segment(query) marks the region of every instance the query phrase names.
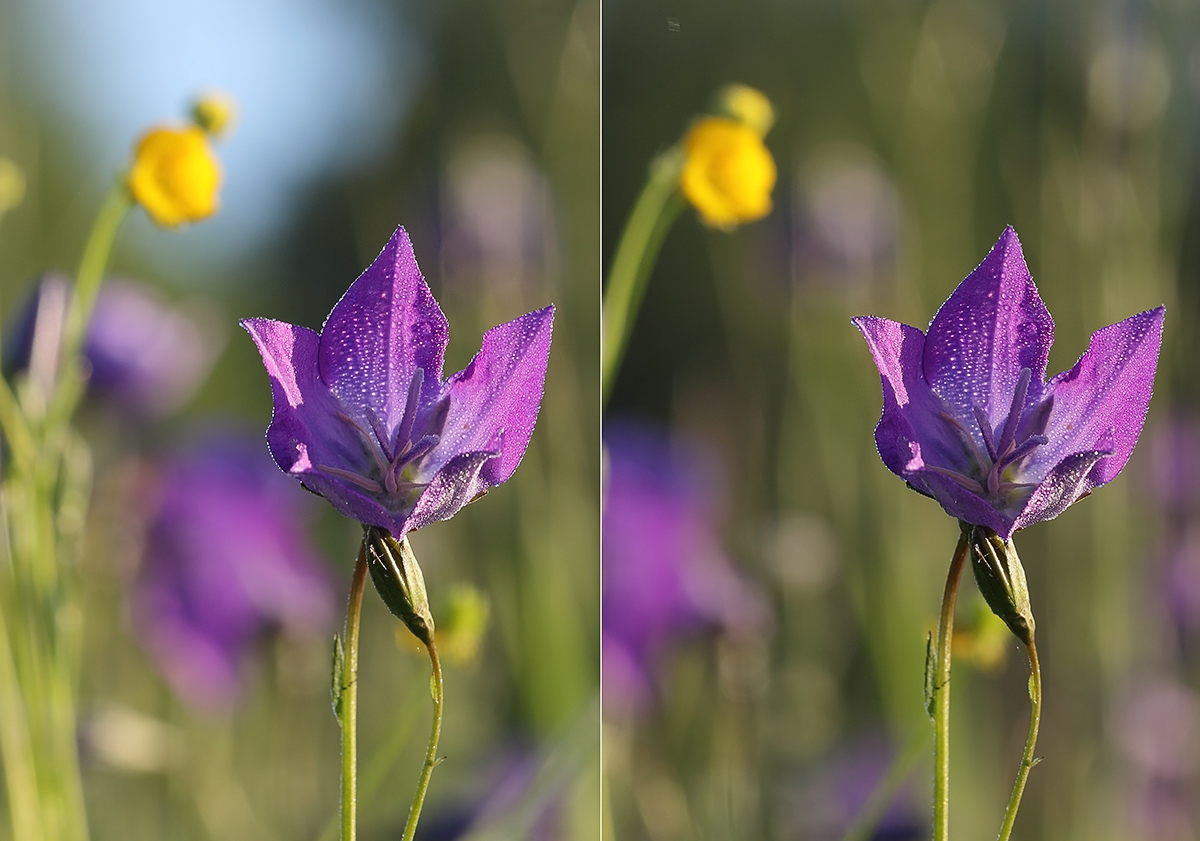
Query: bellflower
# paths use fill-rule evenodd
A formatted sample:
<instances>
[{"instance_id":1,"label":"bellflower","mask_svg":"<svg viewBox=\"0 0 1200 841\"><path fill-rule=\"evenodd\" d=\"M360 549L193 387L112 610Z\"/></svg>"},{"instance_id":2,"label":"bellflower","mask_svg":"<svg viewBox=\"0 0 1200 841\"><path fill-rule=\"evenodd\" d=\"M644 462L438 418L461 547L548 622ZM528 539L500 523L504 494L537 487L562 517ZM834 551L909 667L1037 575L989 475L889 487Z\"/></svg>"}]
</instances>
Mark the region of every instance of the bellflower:
<instances>
[{"instance_id":1,"label":"bellflower","mask_svg":"<svg viewBox=\"0 0 1200 841\"><path fill-rule=\"evenodd\" d=\"M667 436L639 425L606 423L605 440L608 459L602 528L603 542L603 587L602 650L605 702L615 710L643 708L653 695L652 676L661 657L676 639L715 627L745 639L763 634L771 621L760 593L740 574L721 547L713 525L713 515L703 469L696 467L705 461L703 451L671 452Z\"/></svg>"},{"instance_id":2,"label":"bellflower","mask_svg":"<svg viewBox=\"0 0 1200 841\"><path fill-rule=\"evenodd\" d=\"M112 279L100 287L81 350L89 366L88 393L133 419L162 418L183 405L195 394L219 353L222 340L201 317L166 302L151 288L132 281ZM69 279L52 273L40 277L22 310L7 331L1 369L6 377L25 371L46 392L51 391L57 371L59 346L71 287Z\"/></svg>"},{"instance_id":3,"label":"bellflower","mask_svg":"<svg viewBox=\"0 0 1200 841\"><path fill-rule=\"evenodd\" d=\"M244 662L254 639L265 631L278 628L301 635L323 634L334 621L334 593L329 574L300 529L305 499L247 440L221 436L167 462L157 472L157 489L147 530L143 561L131 594L132 618L139 637L173 689L185 703L204 709L226 708L238 695Z\"/></svg>"},{"instance_id":4,"label":"bellflower","mask_svg":"<svg viewBox=\"0 0 1200 841\"><path fill-rule=\"evenodd\" d=\"M982 263L963 281L936 314L926 335L915 327L868 315L852 320L866 339L882 378L884 409L874 435L884 464L916 490L937 500L948 514L967 523L988 527L1007 541L1017 529L1058 516L1072 503L1114 478L1126 464L1140 433L1150 400L1162 333L1163 307L1156 308L1097 331L1074 367L1045 381L1046 366L1053 337L1053 322L1029 274L1016 233L1008 227Z\"/></svg>"},{"instance_id":5,"label":"bellflower","mask_svg":"<svg viewBox=\"0 0 1200 841\"><path fill-rule=\"evenodd\" d=\"M259 317L241 321L256 343L273 385L274 412L266 437L277 464L348 517L387 531L399 540L410 530L451 517L468 502L511 477L526 450L540 406L551 338L553 306L532 312L486 332L479 352L465 369L442 381L443 354L449 337L446 319L419 271L407 233L400 227L379 255L335 305L320 334L304 327Z\"/></svg>"}]
</instances>

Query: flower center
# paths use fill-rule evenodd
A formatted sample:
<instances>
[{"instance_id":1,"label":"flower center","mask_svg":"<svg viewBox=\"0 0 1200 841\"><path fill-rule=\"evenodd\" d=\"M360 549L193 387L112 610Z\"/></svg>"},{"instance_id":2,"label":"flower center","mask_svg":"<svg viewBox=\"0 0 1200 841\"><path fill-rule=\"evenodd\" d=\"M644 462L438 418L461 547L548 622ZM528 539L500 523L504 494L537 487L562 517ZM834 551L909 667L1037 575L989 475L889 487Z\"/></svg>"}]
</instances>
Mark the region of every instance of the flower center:
<instances>
[{"instance_id":1,"label":"flower center","mask_svg":"<svg viewBox=\"0 0 1200 841\"><path fill-rule=\"evenodd\" d=\"M1031 369L1021 368L1009 411L1000 429L993 428L985 412L978 406L971 407L986 450L980 450L975 437L959 420L944 411L939 416L954 429L966 444L966 449L975 463L975 469L968 475L949 469L926 464L927 468L954 481L960 485L993 502L1003 504L1009 501L1013 492L1036 487L1037 483L1014 482L1022 461L1038 447L1047 443L1049 439L1043 434L1053 403L1052 397L1045 398L1034 408L1023 440L1017 441L1017 434L1025 414L1025 404L1031 379Z\"/></svg>"},{"instance_id":2,"label":"flower center","mask_svg":"<svg viewBox=\"0 0 1200 841\"><path fill-rule=\"evenodd\" d=\"M370 460L367 474L333 466L317 465L318 470L345 480L369 492L392 500L405 497L415 490L423 490L428 484L413 481L416 463L438 444L449 406L448 400L439 401L422 424L425 434L418 436L415 428L424 378L424 371L417 367L410 382L404 414L394 433L389 436L385 423L369 408L364 408L364 418L357 418L345 412L338 412L336 416L356 432Z\"/></svg>"}]
</instances>

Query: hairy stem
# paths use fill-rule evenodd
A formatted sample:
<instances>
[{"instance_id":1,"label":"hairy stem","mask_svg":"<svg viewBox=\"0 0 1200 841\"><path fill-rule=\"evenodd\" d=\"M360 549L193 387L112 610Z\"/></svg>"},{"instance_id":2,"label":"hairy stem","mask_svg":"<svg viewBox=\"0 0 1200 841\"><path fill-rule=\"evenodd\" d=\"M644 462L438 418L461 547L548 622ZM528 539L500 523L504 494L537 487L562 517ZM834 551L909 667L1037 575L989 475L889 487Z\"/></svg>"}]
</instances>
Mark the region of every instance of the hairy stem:
<instances>
[{"instance_id":1,"label":"hairy stem","mask_svg":"<svg viewBox=\"0 0 1200 841\"><path fill-rule=\"evenodd\" d=\"M968 527L963 527L948 573L942 602L938 630L935 681L933 687L933 714L935 730L934 816L933 841L948 841L950 701L951 654L956 596L968 550Z\"/></svg>"},{"instance_id":2,"label":"hairy stem","mask_svg":"<svg viewBox=\"0 0 1200 841\"><path fill-rule=\"evenodd\" d=\"M362 602L367 570L366 544L365 540L360 549L354 570L348 605L344 636L344 656L337 705L337 711L341 730L342 748L341 813L342 841L354 841L356 834L356 787L357 741L356 736L358 644Z\"/></svg>"}]
</instances>

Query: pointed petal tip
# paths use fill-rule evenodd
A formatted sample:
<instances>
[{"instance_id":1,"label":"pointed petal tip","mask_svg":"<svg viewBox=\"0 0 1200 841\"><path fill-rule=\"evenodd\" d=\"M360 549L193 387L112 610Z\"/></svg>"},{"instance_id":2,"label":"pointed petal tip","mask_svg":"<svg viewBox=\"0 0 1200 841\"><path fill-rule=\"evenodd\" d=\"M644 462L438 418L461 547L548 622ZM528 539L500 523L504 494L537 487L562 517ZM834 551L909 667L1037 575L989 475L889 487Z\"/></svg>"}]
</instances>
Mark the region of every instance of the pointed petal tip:
<instances>
[{"instance_id":1,"label":"pointed petal tip","mask_svg":"<svg viewBox=\"0 0 1200 841\"><path fill-rule=\"evenodd\" d=\"M1011 253L1020 261L1022 266L1025 266L1022 245L1014 228L1011 224L1006 226L993 247L992 251L1002 251L1006 257Z\"/></svg>"}]
</instances>

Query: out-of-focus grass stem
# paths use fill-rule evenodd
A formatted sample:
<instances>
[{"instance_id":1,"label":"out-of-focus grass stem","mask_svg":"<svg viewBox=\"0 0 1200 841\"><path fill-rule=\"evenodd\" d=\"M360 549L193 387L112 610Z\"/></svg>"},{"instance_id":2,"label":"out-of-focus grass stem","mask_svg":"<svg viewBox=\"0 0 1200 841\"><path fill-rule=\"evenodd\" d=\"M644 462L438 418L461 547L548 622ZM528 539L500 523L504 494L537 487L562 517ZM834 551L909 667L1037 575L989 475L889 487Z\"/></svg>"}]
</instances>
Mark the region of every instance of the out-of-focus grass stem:
<instances>
[{"instance_id":1,"label":"out-of-focus grass stem","mask_svg":"<svg viewBox=\"0 0 1200 841\"><path fill-rule=\"evenodd\" d=\"M683 152L676 146L653 161L647 181L636 202L617 246L604 295L602 319L602 403L606 404L622 360L625 348L643 298L648 279L666 233L686 204L677 186L683 164Z\"/></svg>"},{"instance_id":2,"label":"out-of-focus grass stem","mask_svg":"<svg viewBox=\"0 0 1200 841\"><path fill-rule=\"evenodd\" d=\"M79 358L86 330L107 265L110 253L121 225L132 206L132 199L123 175L116 182L105 199L89 233L76 274L74 288L64 321L61 349L61 366L48 414L48 425L52 430L56 423L65 423L73 411L81 393Z\"/></svg>"},{"instance_id":3,"label":"out-of-focus grass stem","mask_svg":"<svg viewBox=\"0 0 1200 841\"><path fill-rule=\"evenodd\" d=\"M11 643L7 627L7 617L0 617L0 753L3 757L10 821L14 838L42 838L38 790L29 722L12 655Z\"/></svg>"}]
</instances>

